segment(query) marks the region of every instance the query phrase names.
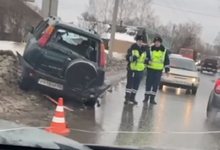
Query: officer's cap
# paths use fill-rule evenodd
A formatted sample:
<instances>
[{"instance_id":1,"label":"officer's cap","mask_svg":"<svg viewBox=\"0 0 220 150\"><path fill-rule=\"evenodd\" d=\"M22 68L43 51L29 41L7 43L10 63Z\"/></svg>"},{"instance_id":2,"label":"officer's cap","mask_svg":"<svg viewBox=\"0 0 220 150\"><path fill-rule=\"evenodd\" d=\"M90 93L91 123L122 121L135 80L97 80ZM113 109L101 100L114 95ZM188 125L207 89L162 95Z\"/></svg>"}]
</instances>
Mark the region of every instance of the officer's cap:
<instances>
[{"instance_id":1,"label":"officer's cap","mask_svg":"<svg viewBox=\"0 0 220 150\"><path fill-rule=\"evenodd\" d=\"M155 43L156 41L160 41L158 42L162 43L162 38L160 37L155 37L153 41Z\"/></svg>"},{"instance_id":2,"label":"officer's cap","mask_svg":"<svg viewBox=\"0 0 220 150\"><path fill-rule=\"evenodd\" d=\"M136 35L135 40L137 41L142 40L143 42L144 38L142 35Z\"/></svg>"}]
</instances>

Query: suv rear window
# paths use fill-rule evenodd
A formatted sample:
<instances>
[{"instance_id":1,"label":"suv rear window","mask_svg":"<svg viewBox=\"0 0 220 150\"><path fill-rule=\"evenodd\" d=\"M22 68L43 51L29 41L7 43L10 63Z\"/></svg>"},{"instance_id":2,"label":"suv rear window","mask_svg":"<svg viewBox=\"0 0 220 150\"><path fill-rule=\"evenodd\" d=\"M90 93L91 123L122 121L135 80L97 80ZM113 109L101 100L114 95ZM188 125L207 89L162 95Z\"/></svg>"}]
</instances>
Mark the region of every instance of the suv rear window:
<instances>
[{"instance_id":1,"label":"suv rear window","mask_svg":"<svg viewBox=\"0 0 220 150\"><path fill-rule=\"evenodd\" d=\"M96 62L97 60L98 53L99 47L99 41L86 36L80 34L73 31L62 28L58 27L60 28L56 28L56 30L51 39L51 41L59 44L66 47L79 54L92 61Z\"/></svg>"}]
</instances>

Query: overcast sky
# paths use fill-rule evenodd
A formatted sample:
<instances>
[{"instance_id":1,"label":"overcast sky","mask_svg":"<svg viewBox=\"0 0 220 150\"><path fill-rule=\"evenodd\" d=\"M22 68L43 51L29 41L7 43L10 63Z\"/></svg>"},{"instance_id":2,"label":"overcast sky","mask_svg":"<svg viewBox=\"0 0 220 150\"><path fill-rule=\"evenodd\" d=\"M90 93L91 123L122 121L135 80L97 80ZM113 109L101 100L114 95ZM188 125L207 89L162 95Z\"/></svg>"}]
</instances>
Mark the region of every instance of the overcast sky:
<instances>
[{"instance_id":1,"label":"overcast sky","mask_svg":"<svg viewBox=\"0 0 220 150\"><path fill-rule=\"evenodd\" d=\"M170 22L173 23L192 22L200 23L203 29L202 35L202 39L208 42L212 43L217 33L220 32L220 0L153 0L153 4L152 6L156 15L157 15L161 23L166 24ZM58 14L63 20L68 21L73 21L77 20L77 17L81 15L81 13L85 11L88 6L88 4L89 0L60 0L59 3ZM36 0L38 5L40 6L41 0Z\"/></svg>"}]
</instances>

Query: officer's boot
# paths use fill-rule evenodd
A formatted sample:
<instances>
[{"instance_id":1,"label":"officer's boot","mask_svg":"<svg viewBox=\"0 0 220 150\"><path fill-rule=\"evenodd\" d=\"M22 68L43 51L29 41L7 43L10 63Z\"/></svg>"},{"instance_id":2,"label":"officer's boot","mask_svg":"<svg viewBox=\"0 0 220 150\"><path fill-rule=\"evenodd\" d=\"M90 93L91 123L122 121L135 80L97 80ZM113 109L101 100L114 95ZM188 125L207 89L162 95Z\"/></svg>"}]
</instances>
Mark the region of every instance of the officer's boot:
<instances>
[{"instance_id":1,"label":"officer's boot","mask_svg":"<svg viewBox=\"0 0 220 150\"><path fill-rule=\"evenodd\" d=\"M142 101L145 103L147 103L149 99L150 95L149 94L145 94L145 99Z\"/></svg>"},{"instance_id":2,"label":"officer's boot","mask_svg":"<svg viewBox=\"0 0 220 150\"><path fill-rule=\"evenodd\" d=\"M126 92L125 96L125 100L124 104L128 104L130 100L131 96L131 93Z\"/></svg>"},{"instance_id":3,"label":"officer's boot","mask_svg":"<svg viewBox=\"0 0 220 150\"><path fill-rule=\"evenodd\" d=\"M139 104L138 103L135 99L136 93L131 93L130 101L135 105Z\"/></svg>"},{"instance_id":4,"label":"officer's boot","mask_svg":"<svg viewBox=\"0 0 220 150\"><path fill-rule=\"evenodd\" d=\"M157 104L155 100L155 95L151 95L150 98L150 104L156 105Z\"/></svg>"}]
</instances>

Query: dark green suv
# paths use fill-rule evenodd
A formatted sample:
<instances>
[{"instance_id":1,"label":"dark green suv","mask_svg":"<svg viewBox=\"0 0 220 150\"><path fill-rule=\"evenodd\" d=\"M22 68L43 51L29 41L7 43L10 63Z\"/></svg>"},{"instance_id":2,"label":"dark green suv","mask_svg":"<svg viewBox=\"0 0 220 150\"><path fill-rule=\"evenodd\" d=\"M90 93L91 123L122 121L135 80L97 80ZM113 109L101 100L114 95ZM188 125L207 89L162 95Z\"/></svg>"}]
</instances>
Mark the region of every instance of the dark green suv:
<instances>
[{"instance_id":1,"label":"dark green suv","mask_svg":"<svg viewBox=\"0 0 220 150\"><path fill-rule=\"evenodd\" d=\"M104 47L100 37L96 34L90 32L64 23L58 19L50 17L40 22L37 27L31 30L29 37L23 56L19 55L22 66L22 76L20 82L20 88L24 90L28 90L33 87L39 87L53 92L61 96L69 96L87 104L94 105L99 95L105 91L109 87L104 82L105 73L104 69L106 60L105 57Z\"/></svg>"}]
</instances>

